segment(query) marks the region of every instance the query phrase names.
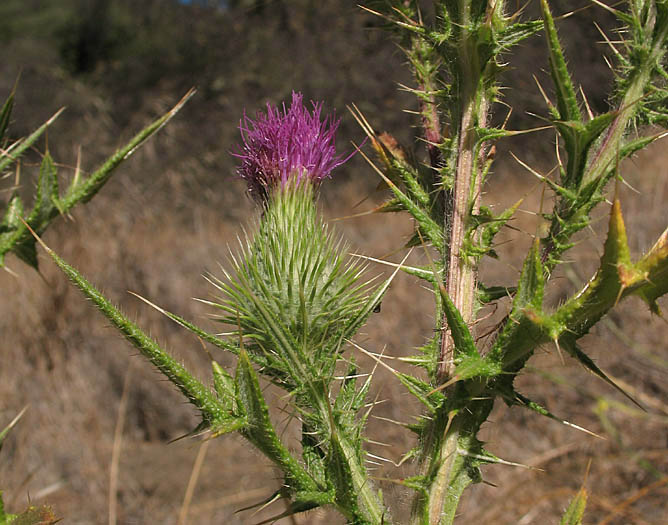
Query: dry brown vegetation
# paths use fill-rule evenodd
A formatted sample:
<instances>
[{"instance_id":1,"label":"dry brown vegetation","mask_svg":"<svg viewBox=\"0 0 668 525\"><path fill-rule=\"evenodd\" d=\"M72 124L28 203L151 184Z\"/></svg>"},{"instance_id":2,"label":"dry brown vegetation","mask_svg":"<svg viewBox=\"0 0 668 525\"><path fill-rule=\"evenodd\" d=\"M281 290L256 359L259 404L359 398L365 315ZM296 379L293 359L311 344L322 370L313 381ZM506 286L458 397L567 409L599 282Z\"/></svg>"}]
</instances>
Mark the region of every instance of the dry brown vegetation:
<instances>
[{"instance_id":1,"label":"dry brown vegetation","mask_svg":"<svg viewBox=\"0 0 668 525\"><path fill-rule=\"evenodd\" d=\"M39 275L11 256L6 262L10 272L0 272L0 427L27 404L28 410L0 454L0 485L10 512L31 502L51 504L64 523L107 523L113 446L119 447L117 523L176 523L202 441L191 437L170 443L196 426L195 413L167 383L125 343L43 255ZM502 458L532 467L493 466L485 468L486 484L471 489L461 509L460 523L529 524L556 523L569 500L584 482L590 494L586 523L610 524L664 524L668 510L668 329L666 321L651 316L640 300L622 303L584 343L600 366L647 408L643 412L566 357L563 362L554 348L546 348L531 360L531 370L521 378L522 388L557 414L604 437L596 438L517 408L498 406L483 434L491 450ZM198 340L126 292L134 291L172 311L215 330L205 307L190 298L207 298L212 289L200 275L225 263L229 247L234 248L240 225L247 225L254 212L241 183L233 178L229 151L241 107L255 108L264 97L281 98L290 90L269 80L245 92L249 80L212 94L206 88L181 115L129 161L95 200L57 223L44 235L47 243L97 285L132 318L203 377L208 377L209 357ZM14 39L4 49L7 59L0 66L0 96L7 94L21 66L23 70L18 96L15 134L23 134L65 103L70 109L49 133L49 146L68 177L81 144L84 164L88 169L136 130L180 97L183 80L162 79L131 104L91 85L91 78L69 77L57 65L57 55L30 39ZM285 510L280 502L259 511L234 512L269 497L279 486L278 472L241 438L229 436L209 442L187 515L187 523L253 524ZM368 90L348 72L352 58L333 70L336 57L325 58L331 78L346 74L346 88L321 81L307 82L309 67L298 60L291 72L290 85L317 99L332 97L334 105L355 101L379 127L391 129L409 120L392 116L412 103L381 76L383 71L396 70L402 60L375 32L366 45L391 49L357 56L355 64L383 81L386 91ZM621 167L621 172L639 193L619 186L631 247L637 255L648 248L668 223L668 155L662 142ZM400 274L358 343L391 356L409 355L432 329L430 294L409 277ZM369 443L370 452L397 461L411 445L411 434L379 417L407 423L420 408L389 373L378 367L372 397L386 401L375 408L368 426L369 438L391 444L389 448ZM334 223L356 252L397 261L397 248L413 231L407 217L369 215ZM371 169L355 158L323 190L321 204L327 217L337 218L370 209L382 199ZM536 215L520 213L499 245L500 261L487 261L482 275L489 284L513 284L530 239L542 227ZM550 299L557 302L592 275L606 227L607 205L600 206L595 230L583 234ZM536 211L541 207L542 187L516 164L502 161L485 197L489 204L503 206L526 194L522 210ZM381 465L377 471L379 482L401 516L410 497L395 481L411 473L410 466ZM545 131L511 146L519 156L549 170L548 147L527 153L533 142L552 143ZM330 512L318 511L278 523L340 523ZM299 44L323 50L329 40L298 27ZM279 396L269 395L276 407L275 421L291 430ZM31 190L29 175L40 155L37 151L25 164L23 186ZM351 119L345 118L343 136L359 138ZM121 442L114 436L119 419L124 423ZM216 353L216 359L231 368L234 360ZM118 115L116 110L128 103L134 113ZM125 410L120 408L126 378L128 383ZM349 30L358 38L364 34L360 24ZM346 20L357 16L346 3ZM374 363L358 355L367 370ZM342 57L355 52L342 45ZM345 26L345 20L334 18L333 25ZM529 58L539 52L527 45ZM371 274L388 270L371 266ZM391 80L405 80L398 71Z\"/></svg>"}]
</instances>

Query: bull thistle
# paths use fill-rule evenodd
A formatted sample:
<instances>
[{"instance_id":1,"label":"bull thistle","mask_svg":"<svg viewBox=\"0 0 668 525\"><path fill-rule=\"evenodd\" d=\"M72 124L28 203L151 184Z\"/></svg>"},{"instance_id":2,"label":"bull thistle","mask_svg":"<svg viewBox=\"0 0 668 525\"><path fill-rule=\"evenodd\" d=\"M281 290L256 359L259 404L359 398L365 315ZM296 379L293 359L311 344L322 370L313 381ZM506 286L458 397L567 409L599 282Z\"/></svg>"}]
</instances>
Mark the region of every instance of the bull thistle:
<instances>
[{"instance_id":1,"label":"bull thistle","mask_svg":"<svg viewBox=\"0 0 668 525\"><path fill-rule=\"evenodd\" d=\"M418 446L406 456L417 458L416 475L399 481L414 492L410 522L415 525L453 524L461 494L471 484L482 480L480 465L502 462L487 451L476 436L499 400L562 421L516 389L514 382L538 347L550 344L564 350L598 377L618 388L577 343L616 304L634 294L658 314L657 299L668 293L668 229L638 261L631 258L620 203L615 195L600 267L581 289L554 309L544 306L543 297L575 234L590 224L592 211L603 202L621 161L665 134L638 134L641 124L668 124L665 55L668 48L668 0L629 0L626 11L593 0L594 4L618 17L619 37L605 39L611 47L616 77L609 112L594 116L570 75L548 1L541 0L541 20L520 20L522 13L509 13L514 4L503 0L433 0L431 10L422 13L417 0L370 0L366 9L379 16L398 39L414 72L424 161L418 153L406 154L388 134L377 135L362 113L354 112L380 160L375 167L393 194L381 211L406 212L415 220L416 233L407 245L424 245L434 262L426 267L393 266L420 278L433 290L436 325L430 340L411 361L420 369L414 374L395 375L425 407L413 426ZM293 92L291 108L270 106L254 120L244 115L240 123L241 144L233 153L239 161L238 172L263 211L222 278L208 277L220 296L209 303L229 329L226 337L214 335L172 313L161 311L208 343L239 356L233 375L213 361L213 390L199 381L112 305L75 270L49 250L56 263L142 353L179 388L203 415L199 429L215 436L238 431L282 471L284 483L276 495L290 502L286 515L324 506L333 506L353 525L396 523L366 470L363 434L371 375L362 382L353 358L342 359L345 348L378 305L392 278L378 284L362 280L363 267L347 259L345 245L330 232L316 209L317 186L349 157L337 155L334 142L338 119L322 116L322 102L306 110L301 95ZM481 203L482 189L495 157L494 143L514 133L491 125L500 93L499 74L514 45L540 31L545 36L555 101L545 95L547 117L560 145L555 178L539 176L554 195L554 207L542 215L550 222L544 237L536 237L527 254L515 288L480 283L477 271L485 256L494 257L494 237L512 216L520 203L497 215ZM259 376L285 390L301 425L301 451L289 450L274 427L260 384ZM473 327L481 305L494 303L505 296L512 302L493 336L477 341ZM561 523L580 524L587 494L582 492L573 502Z\"/></svg>"}]
</instances>

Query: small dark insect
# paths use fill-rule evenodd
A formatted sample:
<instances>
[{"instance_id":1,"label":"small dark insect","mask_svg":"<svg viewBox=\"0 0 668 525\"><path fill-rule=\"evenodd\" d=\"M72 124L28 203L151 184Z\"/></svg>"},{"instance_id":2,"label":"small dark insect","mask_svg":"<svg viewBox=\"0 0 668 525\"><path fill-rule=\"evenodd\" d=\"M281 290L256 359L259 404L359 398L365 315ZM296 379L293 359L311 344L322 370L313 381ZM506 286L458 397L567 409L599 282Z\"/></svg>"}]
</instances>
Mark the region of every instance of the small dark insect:
<instances>
[{"instance_id":1,"label":"small dark insect","mask_svg":"<svg viewBox=\"0 0 668 525\"><path fill-rule=\"evenodd\" d=\"M379 313L381 310L381 304L380 302L374 307L373 312L374 313Z\"/></svg>"}]
</instances>

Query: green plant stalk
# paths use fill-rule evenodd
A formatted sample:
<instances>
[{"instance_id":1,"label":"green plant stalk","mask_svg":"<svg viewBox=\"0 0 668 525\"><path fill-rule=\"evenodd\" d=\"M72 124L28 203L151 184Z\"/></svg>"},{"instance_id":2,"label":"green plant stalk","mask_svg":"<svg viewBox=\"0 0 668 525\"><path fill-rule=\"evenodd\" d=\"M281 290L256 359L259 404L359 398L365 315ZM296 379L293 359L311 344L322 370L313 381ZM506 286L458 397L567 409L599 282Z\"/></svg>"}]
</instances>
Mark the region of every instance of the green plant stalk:
<instances>
[{"instance_id":1,"label":"green plant stalk","mask_svg":"<svg viewBox=\"0 0 668 525\"><path fill-rule=\"evenodd\" d=\"M476 149L477 139L476 128L484 128L488 120L489 106L489 97L486 79L477 51L476 35L461 30L463 34L460 38L458 67L460 74L459 82L457 86L458 104L461 109L457 125L458 143L456 169L454 179L454 201L450 215L445 217L444 226L444 237L449 240L448 249L444 257L444 265L447 269L445 286L447 293L467 324L472 320L477 276L477 267L469 263L464 256L463 249L471 213L477 213L480 203L482 176L482 163L478 157L482 157L485 148ZM440 384L448 380L454 371L454 343L449 330L445 330L442 339L438 378ZM470 2L462 0L460 25L464 28L469 24ZM448 327L447 318L443 317L442 327ZM491 9L501 9L503 5L495 6Z\"/></svg>"},{"instance_id":2,"label":"green plant stalk","mask_svg":"<svg viewBox=\"0 0 668 525\"><path fill-rule=\"evenodd\" d=\"M447 294L467 325L471 323L473 317L477 277L477 268L464 257L463 249L471 213L478 213L480 200L484 148L477 146L476 128L485 128L488 119L489 99L487 79L477 51L476 35L464 30L470 23L471 2L463 1L459 3L461 19L457 21L463 30L459 44L458 62L459 76L457 88L460 113L457 124L458 146L452 208L444 223L444 236L449 240L448 249L444 257L444 265L447 269L445 286ZM463 429L474 436L481 422L473 421L467 412L454 411L449 414L443 429L443 418L428 427L427 431L431 433L423 442L425 458L429 458L429 463L423 464L422 474L426 476L427 485L423 494L418 494L413 515L413 525L436 525L452 523L462 492L470 481L462 470L465 466L464 458L458 452ZM442 321L441 348L437 379L439 383L444 383L453 376L455 369L455 354L457 350L445 316ZM503 9L502 2L490 9ZM442 439L435 433L442 433Z\"/></svg>"}]
</instances>

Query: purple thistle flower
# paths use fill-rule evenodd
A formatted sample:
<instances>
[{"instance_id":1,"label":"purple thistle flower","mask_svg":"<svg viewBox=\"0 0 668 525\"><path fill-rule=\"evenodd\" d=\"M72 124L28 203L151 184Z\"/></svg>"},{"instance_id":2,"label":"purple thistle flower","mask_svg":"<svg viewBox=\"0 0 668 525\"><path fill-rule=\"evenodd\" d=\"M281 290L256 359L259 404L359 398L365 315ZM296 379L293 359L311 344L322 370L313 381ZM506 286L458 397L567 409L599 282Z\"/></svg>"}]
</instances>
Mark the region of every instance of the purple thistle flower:
<instances>
[{"instance_id":1,"label":"purple thistle flower","mask_svg":"<svg viewBox=\"0 0 668 525\"><path fill-rule=\"evenodd\" d=\"M323 178L330 177L332 170L344 163L352 156L354 152L347 157L336 155L335 142L335 134L340 121L329 115L320 121L323 102L312 102L313 112L309 112L302 104L303 94L293 92L290 109L286 110L285 103L279 108L267 103L267 113L258 112L254 121L244 113L239 126L242 142L232 154L241 160L236 172L247 182L250 195L261 201L266 201L271 189L279 185L283 186L293 179L298 183L305 178L317 186Z\"/></svg>"}]
</instances>

